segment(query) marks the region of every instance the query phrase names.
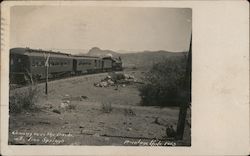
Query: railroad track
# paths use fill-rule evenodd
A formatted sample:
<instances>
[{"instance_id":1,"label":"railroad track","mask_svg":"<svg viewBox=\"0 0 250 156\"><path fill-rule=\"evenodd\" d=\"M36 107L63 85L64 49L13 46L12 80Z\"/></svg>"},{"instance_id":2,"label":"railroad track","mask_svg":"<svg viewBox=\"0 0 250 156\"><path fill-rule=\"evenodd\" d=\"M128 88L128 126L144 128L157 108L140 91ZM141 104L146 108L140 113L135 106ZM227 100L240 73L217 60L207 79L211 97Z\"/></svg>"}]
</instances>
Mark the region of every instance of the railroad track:
<instances>
[{"instance_id":1,"label":"railroad track","mask_svg":"<svg viewBox=\"0 0 250 156\"><path fill-rule=\"evenodd\" d=\"M78 75L69 76L59 77L51 79L49 79L49 83L50 82L61 80L65 80L79 77L85 77L94 76L107 74L109 72L103 72L99 73L93 73ZM13 90L26 87L29 86L29 83L25 84L9 84L10 90ZM37 84L41 84L46 82L46 80L41 80L34 82ZM118 72L123 72L121 71L115 71Z\"/></svg>"}]
</instances>

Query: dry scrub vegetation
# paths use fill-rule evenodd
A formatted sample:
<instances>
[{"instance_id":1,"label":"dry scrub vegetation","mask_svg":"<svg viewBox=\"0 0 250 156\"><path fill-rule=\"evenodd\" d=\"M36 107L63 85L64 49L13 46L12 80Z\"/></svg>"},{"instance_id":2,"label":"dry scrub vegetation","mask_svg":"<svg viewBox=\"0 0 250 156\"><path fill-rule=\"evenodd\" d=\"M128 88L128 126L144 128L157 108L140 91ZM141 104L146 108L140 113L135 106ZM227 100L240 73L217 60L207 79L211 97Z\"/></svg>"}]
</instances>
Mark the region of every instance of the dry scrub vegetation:
<instances>
[{"instance_id":1,"label":"dry scrub vegetation","mask_svg":"<svg viewBox=\"0 0 250 156\"><path fill-rule=\"evenodd\" d=\"M163 106L161 107L170 106L178 106L183 100L187 99L184 94L185 90L184 86L187 61L186 57L182 56L178 57L172 58L171 59L167 59L164 61L154 64L150 71L145 74L145 85L139 88L142 100L141 104L147 106Z\"/></svg>"},{"instance_id":2,"label":"dry scrub vegetation","mask_svg":"<svg viewBox=\"0 0 250 156\"><path fill-rule=\"evenodd\" d=\"M9 109L10 113L19 113L23 111L24 110L28 110L33 109L38 97L38 89L37 85L33 84L30 84L27 88L27 89L21 91L23 92L16 92L11 95L10 94L9 103Z\"/></svg>"}]
</instances>

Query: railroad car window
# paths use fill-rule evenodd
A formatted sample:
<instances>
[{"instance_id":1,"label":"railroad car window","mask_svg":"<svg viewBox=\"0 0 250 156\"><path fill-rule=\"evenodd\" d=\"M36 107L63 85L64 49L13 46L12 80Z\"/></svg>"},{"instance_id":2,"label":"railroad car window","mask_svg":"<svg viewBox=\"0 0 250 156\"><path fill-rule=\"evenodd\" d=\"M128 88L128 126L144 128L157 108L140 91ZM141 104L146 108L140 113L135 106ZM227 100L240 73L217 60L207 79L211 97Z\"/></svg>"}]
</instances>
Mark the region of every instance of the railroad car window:
<instances>
[{"instance_id":1,"label":"railroad car window","mask_svg":"<svg viewBox=\"0 0 250 156\"><path fill-rule=\"evenodd\" d=\"M17 62L19 62L20 64L21 60L19 57Z\"/></svg>"},{"instance_id":2,"label":"railroad car window","mask_svg":"<svg viewBox=\"0 0 250 156\"><path fill-rule=\"evenodd\" d=\"M14 63L13 58L11 58L11 65L15 64Z\"/></svg>"},{"instance_id":3,"label":"railroad car window","mask_svg":"<svg viewBox=\"0 0 250 156\"><path fill-rule=\"evenodd\" d=\"M94 60L95 64L95 68L97 65L97 60Z\"/></svg>"},{"instance_id":4,"label":"railroad car window","mask_svg":"<svg viewBox=\"0 0 250 156\"><path fill-rule=\"evenodd\" d=\"M40 61L38 61L38 66L41 66L42 64L42 62Z\"/></svg>"}]
</instances>

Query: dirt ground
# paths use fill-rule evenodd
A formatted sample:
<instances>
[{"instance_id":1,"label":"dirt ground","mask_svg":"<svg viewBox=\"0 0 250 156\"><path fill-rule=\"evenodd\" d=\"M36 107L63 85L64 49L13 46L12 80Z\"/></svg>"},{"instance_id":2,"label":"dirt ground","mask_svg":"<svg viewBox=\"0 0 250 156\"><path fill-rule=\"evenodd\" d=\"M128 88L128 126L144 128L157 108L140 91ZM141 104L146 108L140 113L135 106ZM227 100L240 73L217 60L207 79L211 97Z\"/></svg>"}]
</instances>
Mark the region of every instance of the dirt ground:
<instances>
[{"instance_id":1,"label":"dirt ground","mask_svg":"<svg viewBox=\"0 0 250 156\"><path fill-rule=\"evenodd\" d=\"M176 129L178 118L179 108L175 107L165 108L140 106L140 98L138 89L139 83L124 86L120 85L116 91L115 86L103 87L95 87L93 84L106 77L107 73L97 74L87 75L64 79L49 82L49 91L48 95L44 95L44 83L38 85L39 95L36 104L36 109L22 112L17 114L10 114L9 123L9 144L53 145L114 145L137 146L166 146L177 145L190 146L191 142L190 119L190 109L188 112L186 126L183 140L175 141L170 138L166 139L166 125L172 125ZM132 75L140 81L143 72L139 71L123 71L126 73ZM18 88L10 92L20 92L25 88Z\"/></svg>"}]
</instances>

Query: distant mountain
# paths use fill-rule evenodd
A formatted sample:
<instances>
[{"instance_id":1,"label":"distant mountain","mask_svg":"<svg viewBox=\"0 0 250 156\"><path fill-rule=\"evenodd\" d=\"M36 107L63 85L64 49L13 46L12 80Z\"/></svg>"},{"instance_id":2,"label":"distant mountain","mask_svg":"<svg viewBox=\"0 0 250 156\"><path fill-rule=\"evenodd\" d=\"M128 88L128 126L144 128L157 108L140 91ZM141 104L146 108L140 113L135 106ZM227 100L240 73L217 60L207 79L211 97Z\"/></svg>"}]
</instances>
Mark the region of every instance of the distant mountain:
<instances>
[{"instance_id":1,"label":"distant mountain","mask_svg":"<svg viewBox=\"0 0 250 156\"><path fill-rule=\"evenodd\" d=\"M115 57L117 57L121 55L121 54L118 53L110 50L103 50L97 47L92 47L94 48L91 48L87 54L87 55L94 56L101 56L102 57L110 54Z\"/></svg>"},{"instance_id":2,"label":"distant mountain","mask_svg":"<svg viewBox=\"0 0 250 156\"><path fill-rule=\"evenodd\" d=\"M186 52L170 52L162 50L156 51L149 51L125 53L121 53L115 52L111 50L103 50L97 47L93 47L92 50L91 48L87 54L87 55L94 56L99 56L101 57L106 56L111 54L114 57L121 57L123 64L124 67L146 67L151 66L156 63L162 61L166 59L177 57L184 56L188 53Z\"/></svg>"}]
</instances>

